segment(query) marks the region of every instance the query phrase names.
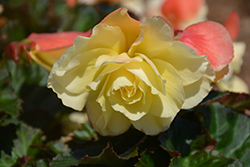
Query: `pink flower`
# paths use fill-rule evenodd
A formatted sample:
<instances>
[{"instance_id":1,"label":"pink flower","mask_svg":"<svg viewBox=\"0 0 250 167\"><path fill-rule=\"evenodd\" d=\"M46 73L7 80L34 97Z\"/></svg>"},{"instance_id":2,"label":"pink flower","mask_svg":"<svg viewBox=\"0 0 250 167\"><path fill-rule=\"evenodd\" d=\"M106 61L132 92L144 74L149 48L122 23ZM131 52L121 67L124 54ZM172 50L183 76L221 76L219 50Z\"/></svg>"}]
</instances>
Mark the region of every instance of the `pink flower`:
<instances>
[{"instance_id":1,"label":"pink flower","mask_svg":"<svg viewBox=\"0 0 250 167\"><path fill-rule=\"evenodd\" d=\"M32 59L42 66L47 70L50 71L55 61L60 58L64 51L66 51L69 47L73 45L73 43L74 39L78 36L83 36L88 37L91 35L91 31L85 32L87 33L81 32L75 32L70 32L48 33L36 34L38 33L33 33L28 36L29 37L25 39L20 42L11 42L11 43L7 45L4 52L6 56L12 59L17 63L19 64L20 62L20 58L28 59L29 62L32 62Z\"/></svg>"}]
</instances>

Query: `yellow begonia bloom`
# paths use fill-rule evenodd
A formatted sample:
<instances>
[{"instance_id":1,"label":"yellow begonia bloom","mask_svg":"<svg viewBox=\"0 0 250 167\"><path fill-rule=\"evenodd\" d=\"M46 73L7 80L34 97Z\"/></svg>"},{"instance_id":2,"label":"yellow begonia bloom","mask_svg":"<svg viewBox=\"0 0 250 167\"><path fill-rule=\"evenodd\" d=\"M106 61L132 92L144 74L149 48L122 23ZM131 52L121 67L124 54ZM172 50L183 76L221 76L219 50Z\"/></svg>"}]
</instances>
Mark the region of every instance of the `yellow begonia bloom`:
<instances>
[{"instance_id":1,"label":"yellow begonia bloom","mask_svg":"<svg viewBox=\"0 0 250 167\"><path fill-rule=\"evenodd\" d=\"M89 119L96 131L103 135L118 135L123 133L128 130L131 125L148 135L155 135L169 128L172 121L178 112L182 109L187 109L195 106L207 95L211 88L210 84L215 78L214 70L205 56L200 56L192 49L180 41L173 41L173 30L170 23L162 18L158 17L152 17L141 23L131 18L127 13L126 9L120 8L109 15L100 23L93 28L93 32L91 38L78 36L75 40L73 46L68 49L54 65L50 74L48 81L48 87L53 89L62 100L63 104L78 110L82 110L86 104L86 107Z\"/></svg>"}]
</instances>

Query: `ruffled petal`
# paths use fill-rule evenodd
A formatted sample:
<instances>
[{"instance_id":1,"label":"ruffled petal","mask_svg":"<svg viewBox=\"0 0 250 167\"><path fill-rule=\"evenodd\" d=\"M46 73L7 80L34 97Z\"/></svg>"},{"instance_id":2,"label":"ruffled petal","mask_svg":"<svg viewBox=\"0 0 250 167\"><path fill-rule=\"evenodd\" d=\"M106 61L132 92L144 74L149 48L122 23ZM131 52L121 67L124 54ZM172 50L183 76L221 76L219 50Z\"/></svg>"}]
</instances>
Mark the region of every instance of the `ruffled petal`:
<instances>
[{"instance_id":1,"label":"ruffled petal","mask_svg":"<svg viewBox=\"0 0 250 167\"><path fill-rule=\"evenodd\" d=\"M203 64L206 59L206 57L202 57L198 55L195 51L184 44L180 42L176 41L175 41L171 47L167 48L164 49L164 52L153 59L160 59L171 64L178 72L182 79L182 82L184 86L193 83L201 78L205 71L206 71L207 67L203 65Z\"/></svg>"},{"instance_id":2,"label":"ruffled petal","mask_svg":"<svg viewBox=\"0 0 250 167\"><path fill-rule=\"evenodd\" d=\"M202 77L197 81L189 85L185 86L184 85L185 96L186 94L185 98L186 98L184 103L182 107L182 109L189 109L195 106L201 102L208 94L212 88L211 83L215 78L215 73L213 69L209 63L208 62L207 69Z\"/></svg>"},{"instance_id":3,"label":"ruffled petal","mask_svg":"<svg viewBox=\"0 0 250 167\"><path fill-rule=\"evenodd\" d=\"M122 113L131 120L136 121L134 120L139 120L140 118L146 114L147 114L152 102L152 98L151 96L150 89L144 82L140 81L138 84L138 89L136 90L137 92L135 95L128 98L132 103L129 103L122 98L122 94L120 92L122 88L121 86L119 90L117 90L113 91L113 92L108 98L112 107L114 110ZM110 81L114 84L110 87L114 89L117 88L117 80L120 80L121 77L117 76L117 77L113 83L111 78ZM119 81L119 85L123 86L125 82L127 82L122 79ZM128 76L132 74L127 74L125 73L130 73L128 72L121 72L125 75L121 78L123 78ZM139 100L138 100L136 95L140 94L138 95L140 95ZM118 71L115 73L122 73L120 72L122 71ZM123 80L123 84L121 81ZM130 86L130 84L127 85Z\"/></svg>"},{"instance_id":4,"label":"ruffled petal","mask_svg":"<svg viewBox=\"0 0 250 167\"><path fill-rule=\"evenodd\" d=\"M163 18L159 17L153 17L148 19L140 25L141 30L142 30L139 36L136 41L131 47L128 53L131 57L135 54L133 53L140 53L150 58L156 56L162 52L163 48L171 46L172 41L173 37L173 31L171 23L167 20Z\"/></svg>"},{"instance_id":5,"label":"ruffled petal","mask_svg":"<svg viewBox=\"0 0 250 167\"><path fill-rule=\"evenodd\" d=\"M151 93L153 94L157 94L161 93L165 94L165 82L160 78L157 75L152 68L147 62L143 61L141 62L131 62L125 65L124 68L125 68L129 71L135 75L148 85L151 89Z\"/></svg>"},{"instance_id":6,"label":"ruffled petal","mask_svg":"<svg viewBox=\"0 0 250 167\"><path fill-rule=\"evenodd\" d=\"M111 13L101 21L101 23L106 24L110 26L118 26L123 32L125 36L126 40L126 45L127 51L129 48L136 39L141 31L139 27L140 23L139 21L135 20L129 16L129 15L126 8L120 8ZM108 39L111 39L109 36Z\"/></svg>"},{"instance_id":7,"label":"ruffled petal","mask_svg":"<svg viewBox=\"0 0 250 167\"><path fill-rule=\"evenodd\" d=\"M166 81L165 89L166 91L166 95L160 94L152 98L153 100L151 109L150 113L153 115L166 118L175 115L180 110L183 103L184 103L185 97L185 93L183 88L182 79L178 72L172 65L167 62L157 59L152 60L158 69L161 75Z\"/></svg>"}]
</instances>

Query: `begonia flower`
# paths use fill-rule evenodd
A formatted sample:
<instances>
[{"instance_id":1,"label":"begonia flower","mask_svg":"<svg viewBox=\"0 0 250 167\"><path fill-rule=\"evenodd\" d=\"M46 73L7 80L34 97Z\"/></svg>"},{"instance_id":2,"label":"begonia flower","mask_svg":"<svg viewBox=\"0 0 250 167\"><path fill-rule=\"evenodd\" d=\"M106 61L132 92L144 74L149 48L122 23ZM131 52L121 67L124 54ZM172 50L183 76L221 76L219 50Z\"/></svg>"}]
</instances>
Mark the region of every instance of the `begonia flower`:
<instances>
[{"instance_id":1,"label":"begonia flower","mask_svg":"<svg viewBox=\"0 0 250 167\"><path fill-rule=\"evenodd\" d=\"M149 18L142 23L131 18L128 14L126 8L120 8L110 14L97 25L93 29L93 34L89 37L84 37L78 36L75 40L73 46L68 49L54 65L50 73L48 81L48 88L52 88L65 105L79 111L83 110L85 105L90 122L98 133L105 136L112 136L121 134L127 131L131 125L148 135L155 135L168 129L176 114L182 109L186 109L191 108L198 104L208 93L211 89L211 83L215 77L214 71L210 63L205 56L201 56L185 44L179 41L173 40L174 31L170 22L162 17L153 17Z\"/></svg>"},{"instance_id":2,"label":"begonia flower","mask_svg":"<svg viewBox=\"0 0 250 167\"><path fill-rule=\"evenodd\" d=\"M20 59L20 57L28 59L29 61L33 60L43 67L47 70L50 71L55 61L59 59L63 53L65 51L71 46L73 45L73 42L76 37L80 35L81 36L90 36L91 32L91 31L85 32L87 33L81 32L75 32L71 31L73 32L69 32L47 33L43 33L39 34L35 33L30 34L27 38L19 42L12 42L6 46L5 51L5 56L6 56L12 59L17 63L19 63Z\"/></svg>"}]
</instances>

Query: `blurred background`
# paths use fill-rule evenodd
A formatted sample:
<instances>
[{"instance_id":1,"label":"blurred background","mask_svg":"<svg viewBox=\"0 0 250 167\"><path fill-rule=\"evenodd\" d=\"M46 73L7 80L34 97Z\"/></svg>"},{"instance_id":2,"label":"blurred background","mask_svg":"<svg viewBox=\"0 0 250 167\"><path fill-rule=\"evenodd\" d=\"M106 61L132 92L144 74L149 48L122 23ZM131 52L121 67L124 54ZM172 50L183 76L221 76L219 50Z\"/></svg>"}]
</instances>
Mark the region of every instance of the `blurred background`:
<instances>
[{"instance_id":1,"label":"blurred background","mask_svg":"<svg viewBox=\"0 0 250 167\"><path fill-rule=\"evenodd\" d=\"M209 8L208 17L208 19L213 20L220 23L223 23L229 13L233 10L237 12L240 18L240 29L238 37L237 36L236 41L241 41L246 43L246 48L245 53L243 57L243 62L240 73L236 75L240 76L247 84L249 88L250 86L250 35L250 0L206 0L207 4Z\"/></svg>"},{"instance_id":2,"label":"blurred background","mask_svg":"<svg viewBox=\"0 0 250 167\"><path fill-rule=\"evenodd\" d=\"M4 50L8 43L15 41L20 41L26 38L33 32L40 33L46 33L66 31L81 31L86 32L103 19L107 14L120 7L124 6L128 8L131 16L137 19L142 20L152 15L164 15L168 17L166 13L171 10L163 12L163 6L166 0L87 0L0 0L0 53L3 57ZM199 8L199 12L195 13L198 17L195 19L191 19L192 22L206 20L206 19L215 21L224 24L231 12L235 11L238 15L240 19L239 27L240 27L238 35L234 41L245 43L245 49L242 54L243 58L241 69L236 75L240 77L245 82L248 87L250 87L250 77L249 73L250 69L250 0L185 0L186 2L190 1L192 11L194 11ZM186 7L190 5L185 4L172 11L182 13ZM176 24L176 27L182 29L190 23L186 23ZM172 14L170 14L168 19L175 22L177 17ZM202 5L195 5L197 1L202 2ZM188 15L185 12L184 15Z\"/></svg>"}]
</instances>

